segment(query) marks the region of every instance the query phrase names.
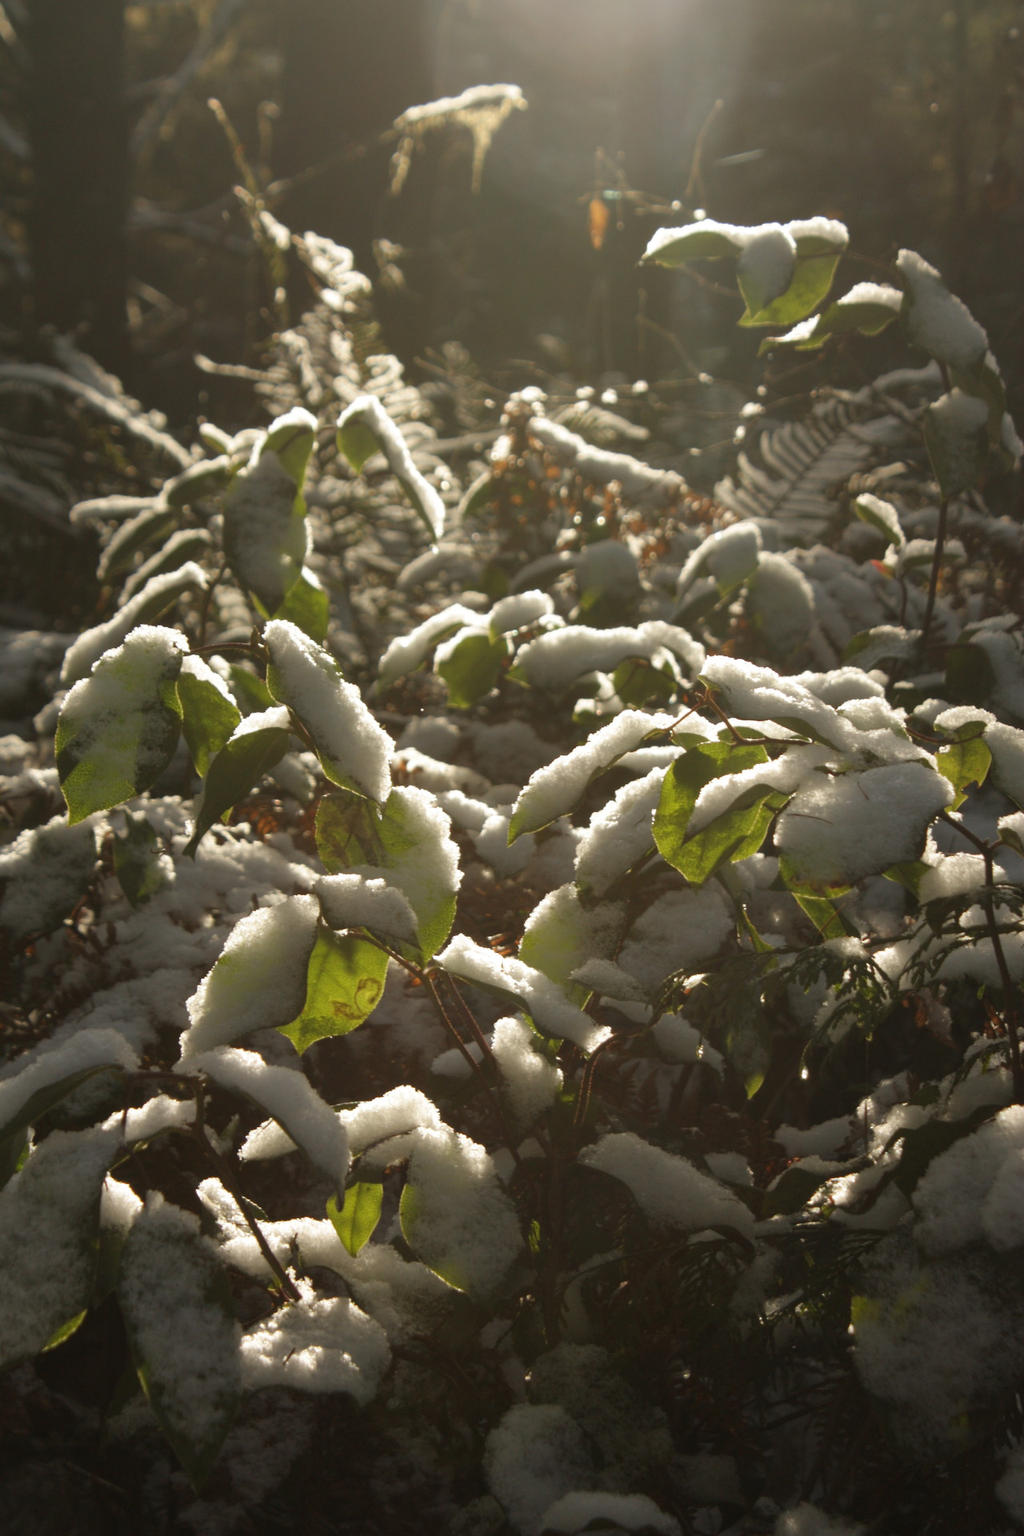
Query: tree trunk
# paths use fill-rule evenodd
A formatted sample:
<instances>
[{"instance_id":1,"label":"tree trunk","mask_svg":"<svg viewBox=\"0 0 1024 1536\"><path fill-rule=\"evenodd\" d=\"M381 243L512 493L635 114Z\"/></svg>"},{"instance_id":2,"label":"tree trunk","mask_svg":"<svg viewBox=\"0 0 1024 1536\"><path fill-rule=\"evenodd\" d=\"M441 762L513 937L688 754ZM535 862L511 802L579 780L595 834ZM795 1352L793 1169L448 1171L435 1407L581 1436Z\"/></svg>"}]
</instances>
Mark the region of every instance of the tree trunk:
<instances>
[{"instance_id":1,"label":"tree trunk","mask_svg":"<svg viewBox=\"0 0 1024 1536\"><path fill-rule=\"evenodd\" d=\"M83 346L114 371L123 372L127 361L125 226L128 190L127 116L124 99L124 0L28 0L31 69L29 119L33 164L33 186L30 228L36 321L76 333Z\"/></svg>"}]
</instances>

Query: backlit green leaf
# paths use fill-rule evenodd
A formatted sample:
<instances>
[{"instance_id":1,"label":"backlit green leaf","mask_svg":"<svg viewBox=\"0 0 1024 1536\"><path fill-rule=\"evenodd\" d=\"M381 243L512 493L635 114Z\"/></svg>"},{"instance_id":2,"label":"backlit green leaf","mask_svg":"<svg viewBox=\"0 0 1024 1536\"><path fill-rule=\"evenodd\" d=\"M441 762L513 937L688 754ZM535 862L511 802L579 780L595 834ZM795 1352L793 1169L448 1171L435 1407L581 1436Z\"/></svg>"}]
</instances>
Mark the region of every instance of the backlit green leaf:
<instances>
[{"instance_id":1,"label":"backlit green leaf","mask_svg":"<svg viewBox=\"0 0 1024 1536\"><path fill-rule=\"evenodd\" d=\"M500 677L502 665L508 654L507 645L503 638L495 638L488 632L468 632L450 648L445 647L436 663L436 670L447 685L450 704L456 708L469 708L490 692Z\"/></svg>"},{"instance_id":2,"label":"backlit green leaf","mask_svg":"<svg viewBox=\"0 0 1024 1536\"><path fill-rule=\"evenodd\" d=\"M278 1029L290 1039L300 1054L317 1041L347 1034L359 1026L375 1008L383 992L388 962L388 955L379 947L353 933L337 933L320 922L308 966L306 999L301 1013L289 1024Z\"/></svg>"},{"instance_id":3,"label":"backlit green leaf","mask_svg":"<svg viewBox=\"0 0 1024 1536\"><path fill-rule=\"evenodd\" d=\"M370 1239L379 1221L383 1202L383 1185L381 1181L360 1181L349 1186L345 1192L343 1205L339 1208L333 1195L327 1200L327 1214L346 1250L355 1257Z\"/></svg>"},{"instance_id":4,"label":"backlit green leaf","mask_svg":"<svg viewBox=\"0 0 1024 1536\"><path fill-rule=\"evenodd\" d=\"M764 746L726 742L703 742L688 750L672 764L666 776L653 825L654 841L663 858L675 867L681 869L680 859L685 858L686 828L701 790L714 779L724 775L736 773L769 761ZM746 835L752 836L756 827L751 822ZM694 867L699 867L700 859L695 856Z\"/></svg>"},{"instance_id":5,"label":"backlit green leaf","mask_svg":"<svg viewBox=\"0 0 1024 1536\"><path fill-rule=\"evenodd\" d=\"M182 728L196 772L201 776L206 776L212 758L223 749L242 719L236 705L212 679L198 671L186 669L178 676L177 695L182 714Z\"/></svg>"},{"instance_id":6,"label":"backlit green leaf","mask_svg":"<svg viewBox=\"0 0 1024 1536\"><path fill-rule=\"evenodd\" d=\"M290 734L285 711L271 710L262 715L248 717L210 762L208 771L195 805L195 830L184 852L192 858L203 835L219 819L223 818L258 782L261 776L272 768L288 750Z\"/></svg>"}]
</instances>

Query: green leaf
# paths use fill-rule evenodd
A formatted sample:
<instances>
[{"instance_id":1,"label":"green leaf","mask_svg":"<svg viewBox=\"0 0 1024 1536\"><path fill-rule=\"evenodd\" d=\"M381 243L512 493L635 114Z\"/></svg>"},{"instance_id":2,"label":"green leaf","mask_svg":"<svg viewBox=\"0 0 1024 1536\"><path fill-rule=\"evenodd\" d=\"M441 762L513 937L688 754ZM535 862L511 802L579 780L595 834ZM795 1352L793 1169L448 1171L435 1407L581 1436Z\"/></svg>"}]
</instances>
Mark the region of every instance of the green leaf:
<instances>
[{"instance_id":1,"label":"green leaf","mask_svg":"<svg viewBox=\"0 0 1024 1536\"><path fill-rule=\"evenodd\" d=\"M910 892L916 898L919 892L921 880L931 867L922 860L912 860L894 864L882 872L884 878L902 886Z\"/></svg>"},{"instance_id":2,"label":"green leaf","mask_svg":"<svg viewBox=\"0 0 1024 1536\"><path fill-rule=\"evenodd\" d=\"M776 815L785 805L789 797L765 786L755 786L739 796L732 806L683 843L673 863L691 884L702 885L724 862L737 862L755 853L760 849Z\"/></svg>"},{"instance_id":3,"label":"green leaf","mask_svg":"<svg viewBox=\"0 0 1024 1536\"><path fill-rule=\"evenodd\" d=\"M288 749L291 734L284 711L270 710L263 716L249 716L212 760L194 809L195 827L193 835L184 851L187 856L194 857L202 836L219 819L225 818L227 814L281 758ZM263 719L269 723L253 728L251 722Z\"/></svg>"},{"instance_id":4,"label":"green leaf","mask_svg":"<svg viewBox=\"0 0 1024 1536\"><path fill-rule=\"evenodd\" d=\"M272 617L290 621L317 643L322 644L326 637L329 623L330 601L327 593L313 571L304 566L298 578L289 589L283 601Z\"/></svg>"},{"instance_id":5,"label":"green leaf","mask_svg":"<svg viewBox=\"0 0 1024 1536\"><path fill-rule=\"evenodd\" d=\"M114 872L127 899L133 907L138 907L168 883L168 878L159 861L161 849L160 840L143 813L133 815L126 811L126 828L123 835L115 836L113 843Z\"/></svg>"},{"instance_id":6,"label":"green leaf","mask_svg":"<svg viewBox=\"0 0 1024 1536\"><path fill-rule=\"evenodd\" d=\"M702 221L694 226L661 231L651 241L641 260L642 264L655 264L670 268L682 267L696 260L713 260L731 257L737 259L742 249L742 240L730 235L723 227L706 227L712 221Z\"/></svg>"},{"instance_id":7,"label":"green leaf","mask_svg":"<svg viewBox=\"0 0 1024 1536\"><path fill-rule=\"evenodd\" d=\"M462 637L435 662L436 670L447 686L450 704L456 708L469 708L491 691L500 677L503 663L508 655L508 647L504 638L492 636L489 631L481 632L470 631Z\"/></svg>"},{"instance_id":8,"label":"green leaf","mask_svg":"<svg viewBox=\"0 0 1024 1536\"><path fill-rule=\"evenodd\" d=\"M955 739L936 754L936 765L940 773L950 781L957 792L957 798L952 807L955 811L966 798L965 790L973 784L979 787L984 783L992 762L991 751L983 739L984 726L980 723L967 723L956 732Z\"/></svg>"},{"instance_id":9,"label":"green leaf","mask_svg":"<svg viewBox=\"0 0 1024 1536\"><path fill-rule=\"evenodd\" d=\"M634 658L619 664L612 673L613 688L626 707L660 708L676 695L679 681L668 671L654 665L645 658Z\"/></svg>"},{"instance_id":10,"label":"green leaf","mask_svg":"<svg viewBox=\"0 0 1024 1536\"><path fill-rule=\"evenodd\" d=\"M909 1199L934 1159L946 1151L958 1141L971 1134L992 1117L995 1111L991 1105L981 1105L964 1119L952 1121L932 1119L915 1128L897 1131L891 1141L902 1141L900 1161L892 1176L899 1189Z\"/></svg>"},{"instance_id":11,"label":"green leaf","mask_svg":"<svg viewBox=\"0 0 1024 1536\"><path fill-rule=\"evenodd\" d=\"M379 1181L360 1181L349 1186L345 1191L344 1202L340 1210L333 1195L327 1200L327 1214L346 1250L355 1258L370 1239L379 1221L383 1202L383 1183Z\"/></svg>"},{"instance_id":12,"label":"green leaf","mask_svg":"<svg viewBox=\"0 0 1024 1536\"><path fill-rule=\"evenodd\" d=\"M317 1041L347 1034L359 1026L375 1008L383 992L389 958L381 948L353 933L336 933L321 922L317 926L316 937L308 966L306 999L301 1013L289 1025L279 1026L279 1032L287 1036L301 1054Z\"/></svg>"},{"instance_id":13,"label":"green leaf","mask_svg":"<svg viewBox=\"0 0 1024 1536\"><path fill-rule=\"evenodd\" d=\"M678 869L686 843L686 828L701 790L716 777L735 773L768 762L768 755L762 745L740 745L729 742L703 742L685 751L672 765L666 775L653 825L654 842L663 858Z\"/></svg>"},{"instance_id":14,"label":"green leaf","mask_svg":"<svg viewBox=\"0 0 1024 1536\"><path fill-rule=\"evenodd\" d=\"M315 837L319 856L329 874L344 873L357 864L381 864L384 849L381 827L382 812L373 802L349 792L332 792L324 795L318 804L315 820Z\"/></svg>"},{"instance_id":15,"label":"green leaf","mask_svg":"<svg viewBox=\"0 0 1024 1536\"><path fill-rule=\"evenodd\" d=\"M231 690L239 704L244 715L262 712L272 707L274 701L263 680L247 667L238 663L229 665L229 673Z\"/></svg>"},{"instance_id":16,"label":"green leaf","mask_svg":"<svg viewBox=\"0 0 1024 1536\"><path fill-rule=\"evenodd\" d=\"M209 676L186 669L180 673L177 682L177 695L182 717L182 728L196 772L201 776L207 775L213 757L225 747L242 718L237 706Z\"/></svg>"},{"instance_id":17,"label":"green leaf","mask_svg":"<svg viewBox=\"0 0 1024 1536\"><path fill-rule=\"evenodd\" d=\"M829 305L818 315L798 325L790 332L782 336L765 338L759 349L759 355L780 347L802 350L813 350L821 347L834 336L855 333L871 336L879 334L898 317L902 295L895 289L886 289L896 300L895 304L878 298L851 298L847 295Z\"/></svg>"},{"instance_id":18,"label":"green leaf","mask_svg":"<svg viewBox=\"0 0 1024 1536\"><path fill-rule=\"evenodd\" d=\"M208 1478L242 1399L238 1332L226 1274L193 1218L171 1205L148 1205L134 1222L123 1247L117 1297L139 1379L159 1426L197 1490Z\"/></svg>"},{"instance_id":19,"label":"green leaf","mask_svg":"<svg viewBox=\"0 0 1024 1536\"><path fill-rule=\"evenodd\" d=\"M807 917L811 920L823 940L844 937L850 931L845 920L832 900L827 897L808 893L801 890L792 890L794 898Z\"/></svg>"},{"instance_id":20,"label":"green leaf","mask_svg":"<svg viewBox=\"0 0 1024 1536\"><path fill-rule=\"evenodd\" d=\"M90 676L76 683L64 700L58 723L55 744L56 763L71 825L98 810L109 809L150 787L170 761L177 743L181 723L166 688L176 681L187 642L175 630L150 628L130 634L123 644L99 657Z\"/></svg>"},{"instance_id":21,"label":"green leaf","mask_svg":"<svg viewBox=\"0 0 1024 1536\"><path fill-rule=\"evenodd\" d=\"M358 414L350 415L346 411L338 422L337 433L337 447L356 473L360 473L368 460L380 450L379 440L366 420Z\"/></svg>"},{"instance_id":22,"label":"green leaf","mask_svg":"<svg viewBox=\"0 0 1024 1536\"><path fill-rule=\"evenodd\" d=\"M892 503L870 494L866 494L855 498L853 509L858 518L876 529L885 539L887 543L899 548L906 542L896 507Z\"/></svg>"},{"instance_id":23,"label":"green leaf","mask_svg":"<svg viewBox=\"0 0 1024 1536\"><path fill-rule=\"evenodd\" d=\"M838 255L824 255L803 259L797 258L791 283L782 295L758 309L753 309L748 298L747 312L741 317L739 324L746 327L773 325L791 325L805 318L827 294L831 286L839 259Z\"/></svg>"}]
</instances>

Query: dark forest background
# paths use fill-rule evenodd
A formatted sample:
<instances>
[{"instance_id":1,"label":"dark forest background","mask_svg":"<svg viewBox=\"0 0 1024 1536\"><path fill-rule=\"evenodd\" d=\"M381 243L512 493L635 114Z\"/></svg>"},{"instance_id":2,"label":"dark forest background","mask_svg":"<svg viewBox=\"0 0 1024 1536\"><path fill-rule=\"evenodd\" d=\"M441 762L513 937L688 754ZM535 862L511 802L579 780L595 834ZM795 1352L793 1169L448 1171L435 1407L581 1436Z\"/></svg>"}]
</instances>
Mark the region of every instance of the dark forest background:
<instances>
[{"instance_id":1,"label":"dark forest background","mask_svg":"<svg viewBox=\"0 0 1024 1536\"><path fill-rule=\"evenodd\" d=\"M1015 394L1024 370L1024 300L1021 285L1024 4L1011 0L449 0L4 0L0 8L0 341L7 353L38 355L47 325L68 332L180 425L214 405L231 413L231 393L196 364L196 356L245 366L281 319L234 188L242 174L229 137L236 134L267 208L293 229L313 229L353 247L358 265L374 279L387 342L421 377L453 342L463 344L484 370L526 365L594 378L612 371L645 378L698 368L737 367L730 300L675 274L638 272L635 263L653 229L706 213L744 223L828 213L848 220L864 278L904 244L925 253L986 324ZM530 105L496 134L478 195L470 187L470 135L455 129L429 137L398 196L387 191L393 120L405 107L497 80L521 85ZM595 200L610 216L598 248L592 223Z\"/></svg>"}]
</instances>

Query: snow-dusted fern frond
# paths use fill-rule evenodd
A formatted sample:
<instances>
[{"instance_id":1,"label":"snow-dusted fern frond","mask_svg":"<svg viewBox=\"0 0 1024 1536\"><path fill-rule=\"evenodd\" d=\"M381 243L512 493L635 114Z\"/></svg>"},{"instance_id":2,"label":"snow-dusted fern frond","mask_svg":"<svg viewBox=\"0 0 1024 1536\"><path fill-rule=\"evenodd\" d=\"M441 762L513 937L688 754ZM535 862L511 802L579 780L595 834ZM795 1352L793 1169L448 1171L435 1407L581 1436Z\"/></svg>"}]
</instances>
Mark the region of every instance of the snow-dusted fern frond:
<instances>
[{"instance_id":1,"label":"snow-dusted fern frond","mask_svg":"<svg viewBox=\"0 0 1024 1536\"><path fill-rule=\"evenodd\" d=\"M756 457L741 451L736 473L719 482L714 492L720 502L742 518L770 518L779 525L786 542L807 546L826 539L842 519L849 479L890 458L907 436L907 425L897 415L859 398L830 396L816 402L806 418L762 431L756 445Z\"/></svg>"}]
</instances>

